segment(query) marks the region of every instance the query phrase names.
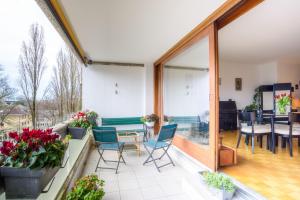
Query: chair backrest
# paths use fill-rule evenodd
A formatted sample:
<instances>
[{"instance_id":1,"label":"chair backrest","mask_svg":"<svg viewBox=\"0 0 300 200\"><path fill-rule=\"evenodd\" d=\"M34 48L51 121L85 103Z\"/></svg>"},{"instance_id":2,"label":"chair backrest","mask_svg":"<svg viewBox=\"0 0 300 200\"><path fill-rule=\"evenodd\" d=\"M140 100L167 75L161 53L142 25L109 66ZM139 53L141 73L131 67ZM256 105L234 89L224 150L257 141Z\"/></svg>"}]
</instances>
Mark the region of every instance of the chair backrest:
<instances>
[{"instance_id":1,"label":"chair backrest","mask_svg":"<svg viewBox=\"0 0 300 200\"><path fill-rule=\"evenodd\" d=\"M289 115L289 122L291 123L298 122L299 124L300 120L300 113L296 112L298 113L294 113L290 112Z\"/></svg>"},{"instance_id":2,"label":"chair backrest","mask_svg":"<svg viewBox=\"0 0 300 200\"><path fill-rule=\"evenodd\" d=\"M165 141L172 140L173 139L177 128L177 124L172 124L170 125L166 125L161 127L159 134L158 139L157 141L162 142L160 141Z\"/></svg>"},{"instance_id":3,"label":"chair backrest","mask_svg":"<svg viewBox=\"0 0 300 200\"><path fill-rule=\"evenodd\" d=\"M249 125L254 124L256 120L256 113L255 111L249 112L243 111L239 111L238 114L239 123L245 122Z\"/></svg>"},{"instance_id":4,"label":"chair backrest","mask_svg":"<svg viewBox=\"0 0 300 200\"><path fill-rule=\"evenodd\" d=\"M117 143L118 141L116 128L114 127L94 127L93 130L93 135L96 142L105 143Z\"/></svg>"}]
</instances>

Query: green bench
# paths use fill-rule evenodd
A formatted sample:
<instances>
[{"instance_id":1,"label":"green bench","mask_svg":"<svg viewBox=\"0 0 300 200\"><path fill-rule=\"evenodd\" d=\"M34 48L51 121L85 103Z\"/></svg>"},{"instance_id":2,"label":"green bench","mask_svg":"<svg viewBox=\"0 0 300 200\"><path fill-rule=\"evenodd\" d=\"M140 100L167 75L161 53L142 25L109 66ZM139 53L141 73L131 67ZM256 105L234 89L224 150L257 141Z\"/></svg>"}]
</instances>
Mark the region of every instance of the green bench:
<instances>
[{"instance_id":1,"label":"green bench","mask_svg":"<svg viewBox=\"0 0 300 200\"><path fill-rule=\"evenodd\" d=\"M198 116L173 116L175 117L171 117L172 121L172 123L177 124L179 125L179 127L178 126L177 131L190 131L194 125L198 124L200 121ZM183 124L189 124L192 126L188 127L184 127L180 126L181 125Z\"/></svg>"},{"instance_id":2,"label":"green bench","mask_svg":"<svg viewBox=\"0 0 300 200\"><path fill-rule=\"evenodd\" d=\"M121 135L129 132L133 132L142 133L145 135L144 123L141 121L141 117L123 117L121 118L102 118L101 120L102 122L102 126L112 127L116 127L117 129L118 134ZM132 128L130 127L132 124Z\"/></svg>"}]
</instances>

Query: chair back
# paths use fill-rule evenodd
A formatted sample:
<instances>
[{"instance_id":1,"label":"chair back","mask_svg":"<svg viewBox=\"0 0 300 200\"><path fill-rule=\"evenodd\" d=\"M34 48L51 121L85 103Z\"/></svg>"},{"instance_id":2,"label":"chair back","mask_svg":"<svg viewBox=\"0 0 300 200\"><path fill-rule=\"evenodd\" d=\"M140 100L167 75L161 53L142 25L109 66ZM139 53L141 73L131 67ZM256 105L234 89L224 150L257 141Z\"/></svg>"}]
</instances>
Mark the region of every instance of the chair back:
<instances>
[{"instance_id":1,"label":"chair back","mask_svg":"<svg viewBox=\"0 0 300 200\"><path fill-rule=\"evenodd\" d=\"M297 113L290 112L289 115L289 123L291 123L291 124L295 122L298 122L299 124L300 120L300 113L297 112Z\"/></svg>"},{"instance_id":2,"label":"chair back","mask_svg":"<svg viewBox=\"0 0 300 200\"><path fill-rule=\"evenodd\" d=\"M94 127L93 130L93 135L96 142L105 143L118 143L117 132L115 127Z\"/></svg>"},{"instance_id":3,"label":"chair back","mask_svg":"<svg viewBox=\"0 0 300 200\"><path fill-rule=\"evenodd\" d=\"M166 125L161 127L159 134L158 139L157 141L159 142L164 141L168 141L173 139L177 128L177 124L173 124L169 125Z\"/></svg>"},{"instance_id":4,"label":"chair back","mask_svg":"<svg viewBox=\"0 0 300 200\"><path fill-rule=\"evenodd\" d=\"M256 119L256 112L254 111L249 112L245 111L239 111L238 113L238 117L239 123L243 123L242 122L249 124L247 125L251 125L255 123Z\"/></svg>"}]
</instances>

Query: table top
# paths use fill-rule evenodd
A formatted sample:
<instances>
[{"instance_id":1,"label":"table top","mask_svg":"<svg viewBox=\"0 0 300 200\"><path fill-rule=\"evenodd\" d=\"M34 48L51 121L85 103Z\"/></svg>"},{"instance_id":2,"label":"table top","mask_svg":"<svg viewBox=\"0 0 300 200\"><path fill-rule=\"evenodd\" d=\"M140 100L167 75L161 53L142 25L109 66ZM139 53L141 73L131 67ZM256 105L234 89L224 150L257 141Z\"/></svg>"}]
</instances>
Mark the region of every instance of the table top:
<instances>
[{"instance_id":1,"label":"table top","mask_svg":"<svg viewBox=\"0 0 300 200\"><path fill-rule=\"evenodd\" d=\"M121 137L127 137L136 136L140 135L136 132L121 132L123 133L118 133L118 136Z\"/></svg>"}]
</instances>

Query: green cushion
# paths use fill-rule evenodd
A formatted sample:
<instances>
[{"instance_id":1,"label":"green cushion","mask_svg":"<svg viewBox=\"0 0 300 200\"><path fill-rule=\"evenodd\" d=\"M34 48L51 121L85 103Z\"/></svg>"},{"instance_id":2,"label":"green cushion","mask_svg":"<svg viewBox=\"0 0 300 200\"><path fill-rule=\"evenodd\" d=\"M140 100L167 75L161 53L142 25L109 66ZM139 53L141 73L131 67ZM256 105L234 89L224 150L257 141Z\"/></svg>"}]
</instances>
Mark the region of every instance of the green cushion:
<instances>
[{"instance_id":1,"label":"green cushion","mask_svg":"<svg viewBox=\"0 0 300 200\"><path fill-rule=\"evenodd\" d=\"M122 118L102 118L102 126L107 126L124 125L128 125L143 124L142 120L141 122L141 117L126 117Z\"/></svg>"},{"instance_id":2,"label":"green cushion","mask_svg":"<svg viewBox=\"0 0 300 200\"><path fill-rule=\"evenodd\" d=\"M197 116L174 116L176 117L171 117L172 121L173 119L172 123L183 124L198 123L199 121L199 117Z\"/></svg>"}]
</instances>

